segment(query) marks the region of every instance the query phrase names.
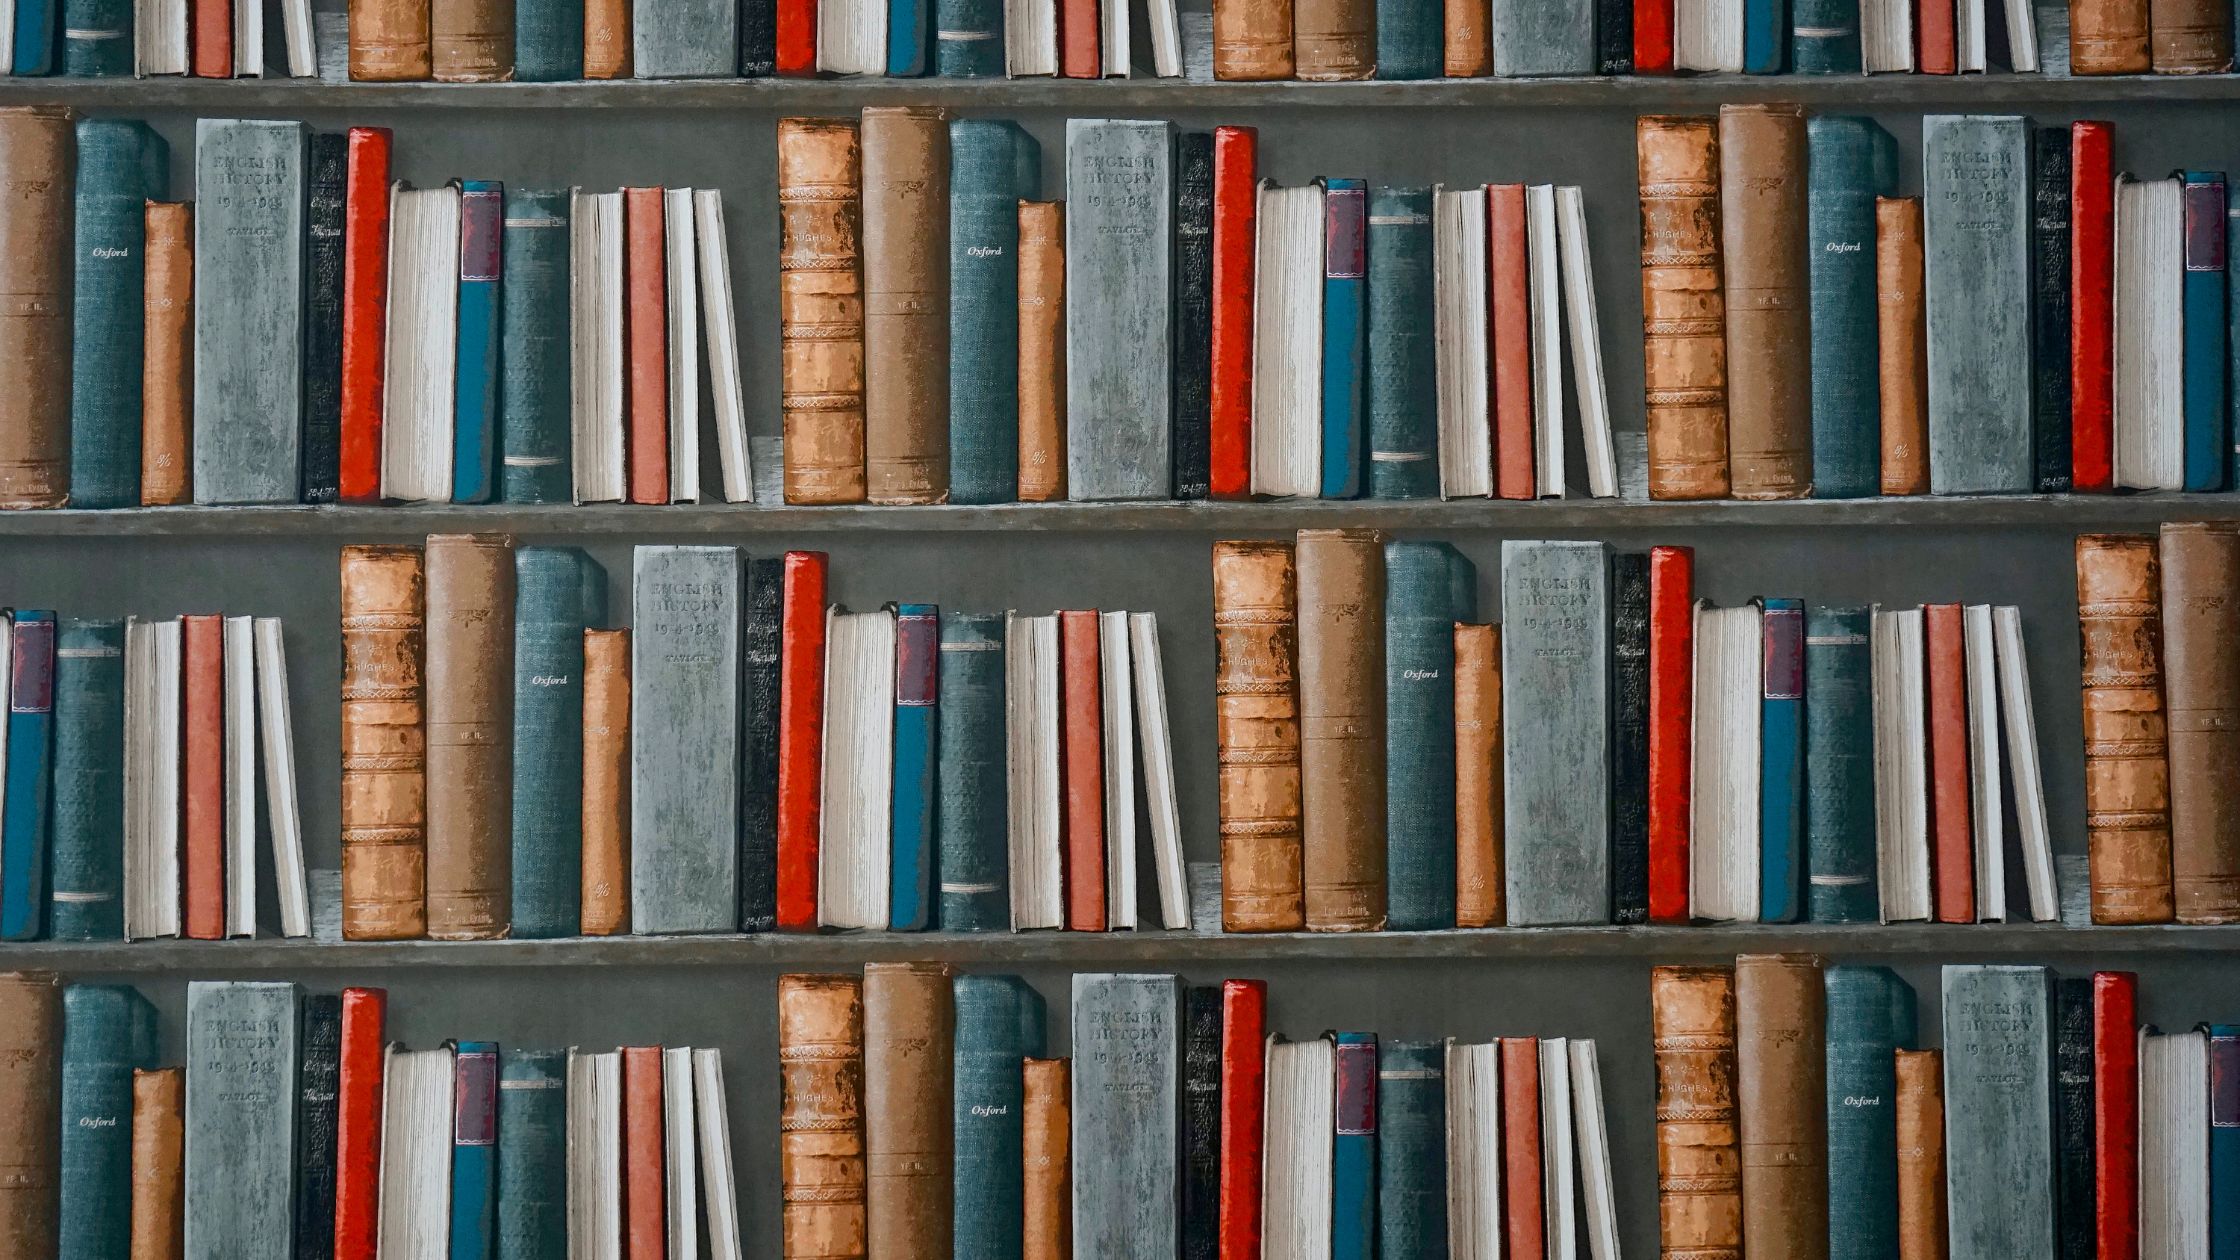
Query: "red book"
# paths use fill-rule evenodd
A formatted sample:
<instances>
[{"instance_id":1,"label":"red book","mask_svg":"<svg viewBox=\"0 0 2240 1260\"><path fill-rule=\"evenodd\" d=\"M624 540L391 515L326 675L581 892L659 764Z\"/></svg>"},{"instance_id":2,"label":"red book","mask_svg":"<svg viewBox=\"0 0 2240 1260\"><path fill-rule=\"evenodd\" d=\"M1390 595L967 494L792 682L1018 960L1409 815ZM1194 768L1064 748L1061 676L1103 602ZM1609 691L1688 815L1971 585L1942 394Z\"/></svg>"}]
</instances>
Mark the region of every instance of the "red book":
<instances>
[{"instance_id":1,"label":"red book","mask_svg":"<svg viewBox=\"0 0 2240 1260\"><path fill-rule=\"evenodd\" d=\"M2100 971L2093 975L2095 1198L2097 1260L2139 1260L2138 1177L2138 1147L2137 976L2132 972Z\"/></svg>"},{"instance_id":2,"label":"red book","mask_svg":"<svg viewBox=\"0 0 2240 1260\"><path fill-rule=\"evenodd\" d=\"M779 928L812 931L816 929L820 817L821 753L824 701L827 557L823 552L795 551L785 554L782 579L780 692L778 725L777 920Z\"/></svg>"},{"instance_id":3,"label":"red book","mask_svg":"<svg viewBox=\"0 0 2240 1260\"><path fill-rule=\"evenodd\" d=\"M1538 1257L1544 1253L1538 1038L1528 1037L1499 1037L1502 1119L1503 1179L1506 1213L1506 1254L1517 1257Z\"/></svg>"},{"instance_id":4,"label":"red book","mask_svg":"<svg viewBox=\"0 0 2240 1260\"><path fill-rule=\"evenodd\" d=\"M343 273L339 501L346 503L379 502L391 200L390 169L392 134L387 128L352 127L347 134Z\"/></svg>"},{"instance_id":5,"label":"red book","mask_svg":"<svg viewBox=\"0 0 2240 1260\"><path fill-rule=\"evenodd\" d=\"M2071 194L2072 204L2070 324L2073 487L2078 492L2113 489L2112 449L2113 343L2113 239L2114 185L2111 123L2081 120L2072 124Z\"/></svg>"},{"instance_id":6,"label":"red book","mask_svg":"<svg viewBox=\"0 0 2240 1260\"><path fill-rule=\"evenodd\" d=\"M1493 447L1497 494L1504 499L1535 499L1536 473L1534 452L1529 280L1525 191L1522 184L1486 185L1488 220L1488 360L1492 371Z\"/></svg>"},{"instance_id":7,"label":"red book","mask_svg":"<svg viewBox=\"0 0 2240 1260\"><path fill-rule=\"evenodd\" d=\"M232 0L189 0L191 66L194 77L231 78L234 74L233 21Z\"/></svg>"},{"instance_id":8,"label":"red book","mask_svg":"<svg viewBox=\"0 0 2240 1260\"><path fill-rule=\"evenodd\" d=\"M1082 931L1107 930L1104 836L1103 731L1099 618L1095 609L1059 612L1062 777L1064 798L1063 829L1067 928Z\"/></svg>"},{"instance_id":9,"label":"red book","mask_svg":"<svg viewBox=\"0 0 2240 1260\"><path fill-rule=\"evenodd\" d=\"M1223 1020L1220 1093L1219 1260L1261 1260L1262 1155L1266 1021L1266 985L1264 981L1231 979L1222 982Z\"/></svg>"},{"instance_id":10,"label":"red book","mask_svg":"<svg viewBox=\"0 0 2240 1260\"><path fill-rule=\"evenodd\" d=\"M638 504L670 503L667 363L668 313L665 272L666 237L663 188L624 188L625 313L627 380L627 458L629 501Z\"/></svg>"},{"instance_id":11,"label":"red book","mask_svg":"<svg viewBox=\"0 0 2240 1260\"><path fill-rule=\"evenodd\" d=\"M379 1174L383 1117L386 992L379 988L345 988L341 993L340 1070L337 1093L336 1132L337 1155L334 1218L334 1260L377 1260Z\"/></svg>"},{"instance_id":12,"label":"red book","mask_svg":"<svg viewBox=\"0 0 2240 1260\"><path fill-rule=\"evenodd\" d=\"M1101 25L1099 0L1058 0L1060 71L1061 77L1095 79L1101 76ZM1106 0L1118 4L1124 0Z\"/></svg>"},{"instance_id":13,"label":"red book","mask_svg":"<svg viewBox=\"0 0 2240 1260\"><path fill-rule=\"evenodd\" d=\"M189 939L222 940L225 934L224 732L223 619L219 614L182 616L181 672L182 702L182 790L184 830L182 843L183 935Z\"/></svg>"},{"instance_id":14,"label":"red book","mask_svg":"<svg viewBox=\"0 0 2240 1260\"><path fill-rule=\"evenodd\" d=\"M1253 328L1257 204L1256 129L1222 125L1214 130L1210 411L1210 496L1217 499L1245 499L1250 495Z\"/></svg>"},{"instance_id":15,"label":"red book","mask_svg":"<svg viewBox=\"0 0 2240 1260\"><path fill-rule=\"evenodd\" d=\"M1693 653L1693 552L1689 547L1655 546L1649 552L1648 889L1650 922L1683 925L1689 921Z\"/></svg>"},{"instance_id":16,"label":"red book","mask_svg":"<svg viewBox=\"0 0 2240 1260\"><path fill-rule=\"evenodd\" d=\"M1633 74L1671 74L1674 69L1674 0L1635 0L1633 8Z\"/></svg>"},{"instance_id":17,"label":"red book","mask_svg":"<svg viewBox=\"0 0 2240 1260\"><path fill-rule=\"evenodd\" d=\"M778 74L784 76L810 76L816 73L816 30L818 22L818 0L777 0L775 31L775 67Z\"/></svg>"},{"instance_id":18,"label":"red book","mask_svg":"<svg viewBox=\"0 0 2240 1260\"><path fill-rule=\"evenodd\" d=\"M1923 605L1928 721L1934 903L1937 922L1972 923L1977 921L1973 875L1974 861L1964 638L1961 607L1956 604Z\"/></svg>"},{"instance_id":19,"label":"red book","mask_svg":"<svg viewBox=\"0 0 2240 1260\"><path fill-rule=\"evenodd\" d=\"M666 1192L662 1049L658 1046L621 1048L623 1149L624 1260L666 1260Z\"/></svg>"},{"instance_id":20,"label":"red book","mask_svg":"<svg viewBox=\"0 0 2240 1260\"><path fill-rule=\"evenodd\" d=\"M1917 66L1920 73L1949 75L1957 73L1955 10L1954 0L1916 0L1917 28Z\"/></svg>"}]
</instances>

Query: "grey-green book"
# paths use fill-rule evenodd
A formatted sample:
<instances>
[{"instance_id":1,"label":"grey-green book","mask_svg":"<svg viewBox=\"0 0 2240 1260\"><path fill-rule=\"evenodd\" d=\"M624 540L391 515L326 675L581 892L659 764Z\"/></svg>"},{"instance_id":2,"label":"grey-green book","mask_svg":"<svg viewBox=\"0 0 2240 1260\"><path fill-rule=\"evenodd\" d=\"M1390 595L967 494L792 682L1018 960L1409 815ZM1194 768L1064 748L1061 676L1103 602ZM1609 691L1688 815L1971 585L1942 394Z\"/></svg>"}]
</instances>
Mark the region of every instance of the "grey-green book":
<instances>
[{"instance_id":1,"label":"grey-green book","mask_svg":"<svg viewBox=\"0 0 2240 1260\"><path fill-rule=\"evenodd\" d=\"M304 267L306 128L301 122L201 119L196 126L194 281L193 486L197 504L294 503L300 496L300 437L303 419Z\"/></svg>"},{"instance_id":2,"label":"grey-green book","mask_svg":"<svg viewBox=\"0 0 2240 1260\"><path fill-rule=\"evenodd\" d=\"M1065 248L1067 451L1069 497L1075 500L1142 500L1171 498L1172 398L1173 126L1163 121L1072 119L1067 122Z\"/></svg>"},{"instance_id":3,"label":"grey-green book","mask_svg":"<svg viewBox=\"0 0 2240 1260\"><path fill-rule=\"evenodd\" d=\"M2012 1260L2055 1255L2054 1152L2051 1105L2052 1051L2049 972L2034 966L1946 965L1942 974L1945 1098L1950 1260Z\"/></svg>"},{"instance_id":4,"label":"grey-green book","mask_svg":"<svg viewBox=\"0 0 2240 1260\"><path fill-rule=\"evenodd\" d=\"M184 1248L186 1260L292 1260L300 989L285 982L195 981L188 984L184 1142L185 1176Z\"/></svg>"},{"instance_id":5,"label":"grey-green book","mask_svg":"<svg viewBox=\"0 0 2240 1260\"><path fill-rule=\"evenodd\" d=\"M639 934L727 932L738 928L738 794L742 564L735 547L638 546L634 556L631 717L631 801L632 929Z\"/></svg>"},{"instance_id":6,"label":"grey-green book","mask_svg":"<svg viewBox=\"0 0 2240 1260\"><path fill-rule=\"evenodd\" d=\"M1501 551L1503 776L1508 921L1511 925L1602 924L1610 918L1610 638L1609 547L1601 542L1504 540Z\"/></svg>"},{"instance_id":7,"label":"grey-green book","mask_svg":"<svg viewBox=\"0 0 2240 1260\"><path fill-rule=\"evenodd\" d=\"M1174 1260L1179 1246L1179 1147L1180 983L1174 975L1130 974L1076 974L1072 983L1072 1130L1079 1135L1072 1206L1075 1260Z\"/></svg>"},{"instance_id":8,"label":"grey-green book","mask_svg":"<svg viewBox=\"0 0 2240 1260\"><path fill-rule=\"evenodd\" d=\"M2029 492L2033 487L2031 281L2029 267L2029 124L2022 116L1928 115L1922 124L1930 484L1933 494Z\"/></svg>"}]
</instances>

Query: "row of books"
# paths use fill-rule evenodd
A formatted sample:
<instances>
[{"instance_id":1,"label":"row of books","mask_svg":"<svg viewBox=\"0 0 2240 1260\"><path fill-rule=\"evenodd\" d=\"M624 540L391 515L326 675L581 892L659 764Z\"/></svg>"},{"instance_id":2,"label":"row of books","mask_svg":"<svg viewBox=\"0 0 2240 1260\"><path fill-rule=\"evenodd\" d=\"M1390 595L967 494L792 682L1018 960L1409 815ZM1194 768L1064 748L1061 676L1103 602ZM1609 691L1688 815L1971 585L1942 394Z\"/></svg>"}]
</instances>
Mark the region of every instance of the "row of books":
<instances>
[{"instance_id":1,"label":"row of books","mask_svg":"<svg viewBox=\"0 0 2240 1260\"><path fill-rule=\"evenodd\" d=\"M388 994L376 987L306 995L293 983L190 981L187 992L184 1067L162 1067L155 1009L131 986L61 982L46 972L0 974L0 1032L12 1070L0 1078L0 1114L17 1179L0 1212L13 1256L375 1256L407 1258L581 1255L620 1258L625 1237L651 1240L669 1256L743 1257L720 1050L645 1045L607 1052L529 1049L464 1038L419 1052L387 1040Z\"/></svg>"}]
</instances>

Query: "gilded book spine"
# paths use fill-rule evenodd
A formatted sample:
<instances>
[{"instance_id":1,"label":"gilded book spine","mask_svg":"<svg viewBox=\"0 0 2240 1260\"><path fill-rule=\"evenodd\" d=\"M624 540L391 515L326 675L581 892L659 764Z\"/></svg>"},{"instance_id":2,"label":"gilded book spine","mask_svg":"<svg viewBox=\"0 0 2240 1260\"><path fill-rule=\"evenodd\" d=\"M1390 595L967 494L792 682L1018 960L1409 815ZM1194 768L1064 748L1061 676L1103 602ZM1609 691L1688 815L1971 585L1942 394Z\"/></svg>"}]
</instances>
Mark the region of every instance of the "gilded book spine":
<instances>
[{"instance_id":1,"label":"gilded book spine","mask_svg":"<svg viewBox=\"0 0 2240 1260\"><path fill-rule=\"evenodd\" d=\"M1642 242L1641 260L1650 495L1659 499L1723 498L1728 493L1725 310L1720 251L1720 169L1717 125L1712 118L1658 116L1639 119L1637 136Z\"/></svg>"},{"instance_id":2,"label":"gilded book spine","mask_svg":"<svg viewBox=\"0 0 2240 1260\"><path fill-rule=\"evenodd\" d=\"M779 980L778 1013L781 1084L780 1145L782 1196L782 1255L785 1260L859 1260L866 1255L867 1225L864 1113L864 1012L861 981L847 975L786 975Z\"/></svg>"},{"instance_id":3,"label":"gilded book spine","mask_svg":"<svg viewBox=\"0 0 2240 1260\"><path fill-rule=\"evenodd\" d=\"M341 832L344 936L351 939L399 939L419 937L426 933L425 764L422 669L425 631L425 603L421 549L408 546L348 546L341 556L342 703Z\"/></svg>"},{"instance_id":4,"label":"gilded book spine","mask_svg":"<svg viewBox=\"0 0 2240 1260\"><path fill-rule=\"evenodd\" d=\"M1224 541L1213 545L1219 805L1224 929L1231 931L1294 931L1303 928L1300 737L1297 678L1296 581L1293 545L1284 542Z\"/></svg>"},{"instance_id":5,"label":"gilded book spine","mask_svg":"<svg viewBox=\"0 0 2240 1260\"><path fill-rule=\"evenodd\" d=\"M2160 576L2155 539L2146 535L2082 535L2076 542L2086 803L2092 914L2095 923L2171 922L2174 910L2166 718L2162 690Z\"/></svg>"},{"instance_id":6,"label":"gilded book spine","mask_svg":"<svg viewBox=\"0 0 2240 1260\"><path fill-rule=\"evenodd\" d=\"M784 496L788 503L851 503L865 500L864 297L861 252L861 160L857 125L840 119L780 119L777 142L780 213L780 299Z\"/></svg>"},{"instance_id":7,"label":"gilded book spine","mask_svg":"<svg viewBox=\"0 0 2240 1260\"><path fill-rule=\"evenodd\" d=\"M1742 1260L1741 1171L1737 1122L1735 973L1728 967L1663 966L1652 970L1652 1007L1656 1092L1658 1200L1662 1254L1667 1260Z\"/></svg>"}]
</instances>

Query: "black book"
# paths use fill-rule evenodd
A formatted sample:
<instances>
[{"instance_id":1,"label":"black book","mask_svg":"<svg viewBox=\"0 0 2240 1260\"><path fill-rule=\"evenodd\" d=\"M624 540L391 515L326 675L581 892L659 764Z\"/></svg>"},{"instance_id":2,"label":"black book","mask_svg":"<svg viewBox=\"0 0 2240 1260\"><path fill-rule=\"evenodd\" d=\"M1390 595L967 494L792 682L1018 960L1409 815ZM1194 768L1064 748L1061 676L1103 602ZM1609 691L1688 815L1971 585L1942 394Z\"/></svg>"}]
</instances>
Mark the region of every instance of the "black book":
<instances>
[{"instance_id":1,"label":"black book","mask_svg":"<svg viewBox=\"0 0 2240 1260\"><path fill-rule=\"evenodd\" d=\"M1211 270L1213 139L1210 132L1182 132L1177 139L1175 232L1174 435L1172 446L1174 494L1177 499L1206 499L1210 491L1210 442Z\"/></svg>"},{"instance_id":2,"label":"black book","mask_svg":"<svg viewBox=\"0 0 2240 1260\"><path fill-rule=\"evenodd\" d=\"M1182 1112L1183 1178L1182 1260L1217 1260L1219 1253L1220 1139L1223 1000L1220 986L1192 986L1185 995L1184 1068Z\"/></svg>"},{"instance_id":3,"label":"black book","mask_svg":"<svg viewBox=\"0 0 2240 1260\"><path fill-rule=\"evenodd\" d=\"M1596 65L1598 74L1608 76L1623 76L1632 74L1633 0L1596 0Z\"/></svg>"},{"instance_id":4,"label":"black book","mask_svg":"<svg viewBox=\"0 0 2240 1260\"><path fill-rule=\"evenodd\" d=\"M294 1255L297 1260L331 1260L334 1253L337 1160L337 1105L340 1069L341 1001L339 994L314 994L304 998L297 1114L297 1172L294 1213Z\"/></svg>"},{"instance_id":5,"label":"black book","mask_svg":"<svg viewBox=\"0 0 2240 1260\"><path fill-rule=\"evenodd\" d=\"M2061 977L2055 983L2054 1109L2059 1260L2094 1260L2097 1254L2095 1217L2094 1028L2091 976Z\"/></svg>"},{"instance_id":6,"label":"black book","mask_svg":"<svg viewBox=\"0 0 2240 1260\"><path fill-rule=\"evenodd\" d=\"M305 397L301 458L302 498L305 503L333 503L338 496L341 393L342 315L346 134L321 132L310 136L306 251L307 285L303 368Z\"/></svg>"},{"instance_id":7,"label":"black book","mask_svg":"<svg viewBox=\"0 0 2240 1260\"><path fill-rule=\"evenodd\" d=\"M1613 557L1612 580L1611 690L1613 696L1611 786L1611 868L1614 923L1637 924L1648 921L1648 810L1647 791L1649 678L1648 556L1644 553L1619 553Z\"/></svg>"},{"instance_id":8,"label":"black book","mask_svg":"<svg viewBox=\"0 0 2240 1260\"><path fill-rule=\"evenodd\" d=\"M2031 234L2033 305L2033 400L2036 489L2042 493L2068 492L2072 485L2070 311L2071 195L2071 138L2067 126L2039 128L2033 133Z\"/></svg>"},{"instance_id":9,"label":"black book","mask_svg":"<svg viewBox=\"0 0 2240 1260\"><path fill-rule=\"evenodd\" d=\"M775 75L776 15L776 0L742 0L738 18L739 44L739 74L745 78L768 77Z\"/></svg>"},{"instance_id":10,"label":"black book","mask_svg":"<svg viewBox=\"0 0 2240 1260\"><path fill-rule=\"evenodd\" d=\"M778 760L777 741L781 638L782 556L749 557L742 643L743 734L740 778L741 810L739 878L741 931L770 931L776 927L776 851Z\"/></svg>"}]
</instances>

